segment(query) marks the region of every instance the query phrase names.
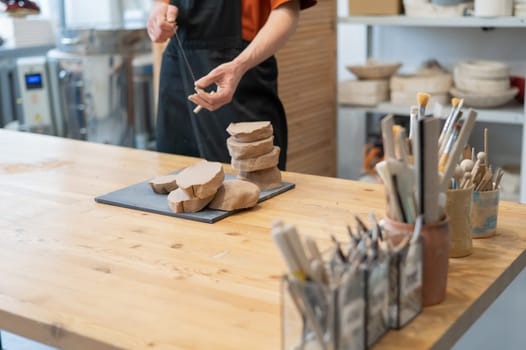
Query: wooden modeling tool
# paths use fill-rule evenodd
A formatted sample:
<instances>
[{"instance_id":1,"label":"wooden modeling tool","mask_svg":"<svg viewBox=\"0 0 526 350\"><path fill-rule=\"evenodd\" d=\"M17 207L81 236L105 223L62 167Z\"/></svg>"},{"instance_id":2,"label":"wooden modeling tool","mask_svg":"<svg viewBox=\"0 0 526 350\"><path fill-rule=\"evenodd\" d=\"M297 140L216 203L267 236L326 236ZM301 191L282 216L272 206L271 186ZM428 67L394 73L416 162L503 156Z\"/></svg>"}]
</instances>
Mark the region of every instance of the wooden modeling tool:
<instances>
[{"instance_id":1,"label":"wooden modeling tool","mask_svg":"<svg viewBox=\"0 0 526 350\"><path fill-rule=\"evenodd\" d=\"M197 114L201 111L203 107L200 104L193 109L193 113L196 114ZM196 88L195 89L197 93L201 92L205 92L206 91ZM214 95L216 92L217 91L212 91L208 94L210 95Z\"/></svg>"},{"instance_id":2,"label":"wooden modeling tool","mask_svg":"<svg viewBox=\"0 0 526 350\"><path fill-rule=\"evenodd\" d=\"M477 155L477 160L471 172L472 178L472 182L476 185L474 186L478 186L486 171L486 154L483 152L479 152Z\"/></svg>"},{"instance_id":3,"label":"wooden modeling tool","mask_svg":"<svg viewBox=\"0 0 526 350\"><path fill-rule=\"evenodd\" d=\"M458 189L460 186L462 179L464 175L464 171L460 165L458 165L455 167L455 171L453 177L454 177L454 181L452 181L452 184L451 188L454 189Z\"/></svg>"},{"instance_id":4,"label":"wooden modeling tool","mask_svg":"<svg viewBox=\"0 0 526 350\"><path fill-rule=\"evenodd\" d=\"M470 159L471 157L471 147L469 144L465 146L462 153L461 160L466 159Z\"/></svg>"},{"instance_id":5,"label":"wooden modeling tool","mask_svg":"<svg viewBox=\"0 0 526 350\"><path fill-rule=\"evenodd\" d=\"M410 126L409 137L412 141L414 137L415 128L415 125L418 119L418 106L411 106L410 111Z\"/></svg>"},{"instance_id":6,"label":"wooden modeling tool","mask_svg":"<svg viewBox=\"0 0 526 350\"><path fill-rule=\"evenodd\" d=\"M423 169L425 165L425 161L423 151L423 143L422 128L421 124L418 120L415 124L414 137L412 147L413 152L414 174L414 183L415 193L416 209L417 215L421 215L423 212L423 179L424 173Z\"/></svg>"},{"instance_id":7,"label":"wooden modeling tool","mask_svg":"<svg viewBox=\"0 0 526 350\"><path fill-rule=\"evenodd\" d=\"M423 176L420 178L422 191L420 199L422 205L421 212L424 216L424 223L429 224L438 222L440 218L439 199L439 189L437 185L439 184L438 163L438 155L437 151L440 128L440 120L437 118L428 118L419 121L420 125L420 132L422 152L421 154L425 159L421 162L421 166L420 170Z\"/></svg>"},{"instance_id":8,"label":"wooden modeling tool","mask_svg":"<svg viewBox=\"0 0 526 350\"><path fill-rule=\"evenodd\" d=\"M395 151L394 153L395 148L393 132L394 123L394 119L393 115L389 114L382 119L381 124L382 135L383 141L385 158L387 159L391 158L395 158Z\"/></svg>"},{"instance_id":9,"label":"wooden modeling tool","mask_svg":"<svg viewBox=\"0 0 526 350\"><path fill-rule=\"evenodd\" d=\"M387 161L388 168L391 175L397 200L404 222L411 224L413 223L417 215L413 192L412 190L414 181L413 174L411 170L404 161L388 160Z\"/></svg>"},{"instance_id":10,"label":"wooden modeling tool","mask_svg":"<svg viewBox=\"0 0 526 350\"><path fill-rule=\"evenodd\" d=\"M397 152L397 158L408 166L409 162L409 152L407 140L405 132L405 129L402 127L398 127L396 132L395 135L395 144Z\"/></svg>"},{"instance_id":11,"label":"wooden modeling tool","mask_svg":"<svg viewBox=\"0 0 526 350\"><path fill-rule=\"evenodd\" d=\"M391 176L389 167L388 163L389 159L387 159L378 163L377 163L375 167L378 174L381 178L384 185L385 194L387 205L388 211L388 215L394 220L402 222L404 216L401 210L401 206L399 203L398 198L396 179Z\"/></svg>"},{"instance_id":12,"label":"wooden modeling tool","mask_svg":"<svg viewBox=\"0 0 526 350\"><path fill-rule=\"evenodd\" d=\"M484 152L486 155L486 164L489 164L488 155L489 155L488 144L488 128L484 128Z\"/></svg>"},{"instance_id":13,"label":"wooden modeling tool","mask_svg":"<svg viewBox=\"0 0 526 350\"><path fill-rule=\"evenodd\" d=\"M471 173L472 169L473 169L474 163L471 159L464 159L460 164L460 166L465 174L466 173L468 172Z\"/></svg>"},{"instance_id":14,"label":"wooden modeling tool","mask_svg":"<svg viewBox=\"0 0 526 350\"><path fill-rule=\"evenodd\" d=\"M272 237L274 241L278 247L287 265L292 276L296 279L301 281L305 281L307 279L308 275L302 263L297 256L295 248L292 244L292 240L289 236L291 231L289 227L285 227L281 221L275 221L272 226ZM310 270L310 266L306 269Z\"/></svg>"},{"instance_id":15,"label":"wooden modeling tool","mask_svg":"<svg viewBox=\"0 0 526 350\"><path fill-rule=\"evenodd\" d=\"M418 117L418 107L416 106L411 106L410 111L410 115L409 136L406 142L407 142L408 155L411 155L410 159L412 160L413 150L414 136L416 128L415 124L417 123Z\"/></svg>"}]
</instances>

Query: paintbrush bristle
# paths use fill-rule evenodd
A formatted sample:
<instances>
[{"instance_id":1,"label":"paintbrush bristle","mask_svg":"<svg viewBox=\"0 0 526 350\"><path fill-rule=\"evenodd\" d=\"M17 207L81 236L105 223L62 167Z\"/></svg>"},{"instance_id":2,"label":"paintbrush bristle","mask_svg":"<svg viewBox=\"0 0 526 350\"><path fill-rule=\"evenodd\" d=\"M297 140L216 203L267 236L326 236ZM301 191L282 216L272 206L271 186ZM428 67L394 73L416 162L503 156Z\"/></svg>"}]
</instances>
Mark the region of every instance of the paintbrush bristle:
<instances>
[{"instance_id":1,"label":"paintbrush bristle","mask_svg":"<svg viewBox=\"0 0 526 350\"><path fill-rule=\"evenodd\" d=\"M452 98L451 102L453 107L457 107L459 105L460 101L460 99L458 98Z\"/></svg>"},{"instance_id":2,"label":"paintbrush bristle","mask_svg":"<svg viewBox=\"0 0 526 350\"><path fill-rule=\"evenodd\" d=\"M418 105L421 106L427 106L430 96L428 93L418 93L417 96Z\"/></svg>"}]
</instances>

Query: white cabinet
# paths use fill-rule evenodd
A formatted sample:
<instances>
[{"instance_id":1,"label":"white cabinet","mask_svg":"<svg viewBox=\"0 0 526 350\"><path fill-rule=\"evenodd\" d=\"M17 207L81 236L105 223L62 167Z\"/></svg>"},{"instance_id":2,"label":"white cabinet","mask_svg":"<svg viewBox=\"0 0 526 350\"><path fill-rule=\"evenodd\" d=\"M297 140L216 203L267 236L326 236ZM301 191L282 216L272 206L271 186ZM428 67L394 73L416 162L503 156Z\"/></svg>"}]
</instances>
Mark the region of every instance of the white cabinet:
<instances>
[{"instance_id":1,"label":"white cabinet","mask_svg":"<svg viewBox=\"0 0 526 350\"><path fill-rule=\"evenodd\" d=\"M447 68L451 69L457 62L467 59L483 59L504 61L512 66L512 74L526 76L526 46L522 40L526 32L526 18L511 17L491 18L463 17L451 18L423 18L403 16L352 16L338 18L341 25L364 25L366 29L366 51L368 56L387 62L399 61L403 63L402 72L414 72L423 61L432 58L436 59ZM499 131L498 137L493 139L494 145L516 143L513 149L515 158L521 165L521 184L520 203L526 203L526 127L523 127L526 119L526 110L522 104L512 103L502 108L492 109L476 109L478 113L477 122L501 124L496 129L503 130L500 126L505 125L508 131ZM387 113L408 114L409 106L397 106L386 102L372 108L360 108L364 111ZM353 48L339 46L339 49L352 50ZM345 38L340 38L340 43L345 42ZM508 135L514 135L512 140ZM505 151L507 157L510 152Z\"/></svg>"}]
</instances>

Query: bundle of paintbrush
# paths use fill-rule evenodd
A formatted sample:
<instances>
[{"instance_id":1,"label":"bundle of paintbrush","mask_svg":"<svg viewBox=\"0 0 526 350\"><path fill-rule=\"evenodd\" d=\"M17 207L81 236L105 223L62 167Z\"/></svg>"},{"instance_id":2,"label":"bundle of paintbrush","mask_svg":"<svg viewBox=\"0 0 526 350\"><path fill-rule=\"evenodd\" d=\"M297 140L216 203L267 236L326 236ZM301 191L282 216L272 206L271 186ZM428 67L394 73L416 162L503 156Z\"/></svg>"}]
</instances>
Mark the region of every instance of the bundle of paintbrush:
<instances>
[{"instance_id":1,"label":"bundle of paintbrush","mask_svg":"<svg viewBox=\"0 0 526 350\"><path fill-rule=\"evenodd\" d=\"M409 138L405 139L405 129L395 125L391 115L386 116L382 121L382 133L384 144L385 160L376 165L377 172L381 178L385 187L387 206L386 214L393 220L413 224L418 215L423 215L425 224L437 223L444 215L445 197L449 182L455 171L456 159L460 158L461 153L467 143L476 119L476 112L470 109L462 122L462 110L463 100L453 99L451 110L440 132L441 119L426 115L426 109L429 95L425 93L418 93L417 98L418 105L411 108L410 115L410 127Z\"/></svg>"},{"instance_id":2,"label":"bundle of paintbrush","mask_svg":"<svg viewBox=\"0 0 526 350\"><path fill-rule=\"evenodd\" d=\"M370 229L356 216L356 228L347 227L349 242L340 242L332 235L332 247L322 254L315 241L309 237L305 238L303 245L294 226L275 223L272 229L272 235L291 273L283 280L291 303L299 313L301 339L299 348L312 346L322 349L366 349L377 341L390 327L399 328L411 320L422 310L422 250L419 236L420 228L415 228L414 234L394 245L371 213L369 217L371 224ZM292 325L290 319L283 319L290 324L284 326L284 340L298 346L298 339L286 339Z\"/></svg>"}]
</instances>

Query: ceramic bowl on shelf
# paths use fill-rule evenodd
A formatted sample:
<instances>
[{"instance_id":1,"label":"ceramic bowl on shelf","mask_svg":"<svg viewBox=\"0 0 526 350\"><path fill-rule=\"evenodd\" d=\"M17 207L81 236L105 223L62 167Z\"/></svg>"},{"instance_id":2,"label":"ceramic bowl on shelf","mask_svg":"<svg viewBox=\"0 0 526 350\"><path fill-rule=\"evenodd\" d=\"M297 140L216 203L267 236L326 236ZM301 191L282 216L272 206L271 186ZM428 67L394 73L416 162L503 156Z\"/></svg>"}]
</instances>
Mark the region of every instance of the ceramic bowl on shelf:
<instances>
[{"instance_id":1,"label":"ceramic bowl on shelf","mask_svg":"<svg viewBox=\"0 0 526 350\"><path fill-rule=\"evenodd\" d=\"M402 64L400 63L369 63L364 65L350 65L346 67L350 72L354 74L357 78L362 79L388 79L398 71Z\"/></svg>"},{"instance_id":2,"label":"ceramic bowl on shelf","mask_svg":"<svg viewBox=\"0 0 526 350\"><path fill-rule=\"evenodd\" d=\"M456 88L452 88L449 93L454 97L460 98L464 99L464 105L469 107L482 108L490 108L502 106L512 100L517 94L519 90L515 87L510 88L510 89L499 92L494 92L490 94L483 94L471 92L467 92Z\"/></svg>"},{"instance_id":3,"label":"ceramic bowl on shelf","mask_svg":"<svg viewBox=\"0 0 526 350\"><path fill-rule=\"evenodd\" d=\"M487 79L507 79L510 74L510 66L504 63L498 61L482 60L469 60L467 61L463 61L459 63L455 66L456 71L460 74L464 76L472 78Z\"/></svg>"}]
</instances>

